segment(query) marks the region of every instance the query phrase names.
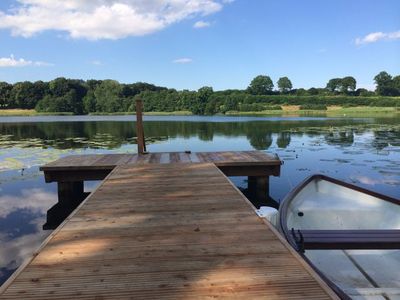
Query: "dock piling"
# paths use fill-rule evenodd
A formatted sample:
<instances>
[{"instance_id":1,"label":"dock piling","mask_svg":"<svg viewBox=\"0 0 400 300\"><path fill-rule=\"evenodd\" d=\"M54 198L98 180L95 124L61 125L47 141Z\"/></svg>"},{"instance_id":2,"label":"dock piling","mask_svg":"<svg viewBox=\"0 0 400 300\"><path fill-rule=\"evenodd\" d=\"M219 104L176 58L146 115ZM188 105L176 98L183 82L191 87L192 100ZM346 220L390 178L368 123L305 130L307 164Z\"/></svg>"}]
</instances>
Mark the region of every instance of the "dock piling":
<instances>
[{"instance_id":1,"label":"dock piling","mask_svg":"<svg viewBox=\"0 0 400 300\"><path fill-rule=\"evenodd\" d=\"M144 135L143 120L143 104L142 100L140 98L136 99L136 128L137 138L138 154L145 154L146 152L146 148Z\"/></svg>"}]
</instances>

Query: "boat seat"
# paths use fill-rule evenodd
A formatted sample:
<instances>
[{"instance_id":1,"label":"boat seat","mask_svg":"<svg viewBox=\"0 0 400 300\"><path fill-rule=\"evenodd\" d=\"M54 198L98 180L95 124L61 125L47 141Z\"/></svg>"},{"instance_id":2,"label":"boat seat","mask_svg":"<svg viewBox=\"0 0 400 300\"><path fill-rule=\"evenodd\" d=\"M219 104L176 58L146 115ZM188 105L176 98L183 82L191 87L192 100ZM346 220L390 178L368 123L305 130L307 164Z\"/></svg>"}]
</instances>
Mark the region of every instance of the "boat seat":
<instances>
[{"instance_id":1,"label":"boat seat","mask_svg":"<svg viewBox=\"0 0 400 300\"><path fill-rule=\"evenodd\" d=\"M392 230L292 230L292 234L298 246L301 250L334 249L400 249L400 229L396 229Z\"/></svg>"}]
</instances>

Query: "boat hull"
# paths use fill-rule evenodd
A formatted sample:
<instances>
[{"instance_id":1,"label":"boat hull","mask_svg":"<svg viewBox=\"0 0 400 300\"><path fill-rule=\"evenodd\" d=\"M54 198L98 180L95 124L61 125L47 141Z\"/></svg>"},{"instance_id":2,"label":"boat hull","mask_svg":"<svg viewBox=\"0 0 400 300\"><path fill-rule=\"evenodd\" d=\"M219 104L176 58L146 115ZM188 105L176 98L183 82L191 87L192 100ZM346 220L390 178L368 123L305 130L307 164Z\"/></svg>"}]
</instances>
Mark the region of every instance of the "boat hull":
<instances>
[{"instance_id":1,"label":"boat hull","mask_svg":"<svg viewBox=\"0 0 400 300\"><path fill-rule=\"evenodd\" d=\"M394 250L380 249L370 233L389 232L394 234L395 238L400 226L400 201L323 175L315 175L308 178L292 191L288 195L281 204L279 215L279 229L291 245L301 253L304 258L338 294L341 298L362 299L385 299L389 295L394 299L400 299L400 251L395 245ZM334 242L325 244L324 248L306 249L310 244L306 243L311 236L315 239L317 233L323 242L328 242L328 233ZM364 242L364 248L356 248L357 235L360 242ZM376 234L376 239L381 240L383 235ZM348 246L341 249L340 245ZM339 240L343 244L336 244Z\"/></svg>"}]
</instances>

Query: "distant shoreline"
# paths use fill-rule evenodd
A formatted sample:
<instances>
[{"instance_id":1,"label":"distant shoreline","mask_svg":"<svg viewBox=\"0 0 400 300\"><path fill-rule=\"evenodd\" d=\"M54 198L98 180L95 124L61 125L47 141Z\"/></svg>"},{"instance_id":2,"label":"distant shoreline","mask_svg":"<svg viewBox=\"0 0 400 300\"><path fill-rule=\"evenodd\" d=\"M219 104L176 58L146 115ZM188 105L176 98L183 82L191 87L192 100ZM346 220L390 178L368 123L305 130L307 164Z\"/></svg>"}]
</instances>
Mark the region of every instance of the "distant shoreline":
<instances>
[{"instance_id":1,"label":"distant shoreline","mask_svg":"<svg viewBox=\"0 0 400 300\"><path fill-rule=\"evenodd\" d=\"M377 107L363 106L351 107L329 106L326 110L306 109L300 109L300 106L282 106L282 110L247 111L249 112L229 111L221 115L234 116L249 116L288 115L298 115L302 116L316 114L320 115L325 114L330 116L335 115L347 115L377 113L400 113L400 107ZM38 112L33 109L0 109L0 116L62 116L75 115L69 112L47 113ZM179 116L187 116L194 115L189 111L175 111L173 112L145 112L144 115ZM96 112L88 115L97 115L101 116L114 115L135 115L135 112L119 112L113 113Z\"/></svg>"}]
</instances>

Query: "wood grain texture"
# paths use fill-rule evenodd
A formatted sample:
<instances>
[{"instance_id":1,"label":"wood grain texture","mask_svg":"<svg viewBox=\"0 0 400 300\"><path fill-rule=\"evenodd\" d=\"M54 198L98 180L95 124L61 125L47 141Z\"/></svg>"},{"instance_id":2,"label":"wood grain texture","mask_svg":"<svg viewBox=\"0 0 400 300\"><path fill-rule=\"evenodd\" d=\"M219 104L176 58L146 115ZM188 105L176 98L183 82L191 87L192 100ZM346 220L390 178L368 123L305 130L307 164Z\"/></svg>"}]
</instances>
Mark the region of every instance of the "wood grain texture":
<instances>
[{"instance_id":1,"label":"wood grain texture","mask_svg":"<svg viewBox=\"0 0 400 300\"><path fill-rule=\"evenodd\" d=\"M112 168L118 165L134 164L139 161L142 163L159 163L163 164L174 163L186 163L190 162L195 163L201 162L206 163L214 163L218 166L278 166L282 163L279 158L261 151L242 151L230 152L199 152L187 153L183 152L155 153L151 153L142 155L132 154L109 154L87 155L75 155L63 157L40 168L43 171L52 170L61 170L97 169Z\"/></svg>"},{"instance_id":2,"label":"wood grain texture","mask_svg":"<svg viewBox=\"0 0 400 300\"><path fill-rule=\"evenodd\" d=\"M122 165L116 168L102 183L48 239L37 254L6 283L1 299L201 299L329 299L334 296L289 249L287 244L256 215L243 196L229 181L213 163L148 164L138 165Z\"/></svg>"}]
</instances>

